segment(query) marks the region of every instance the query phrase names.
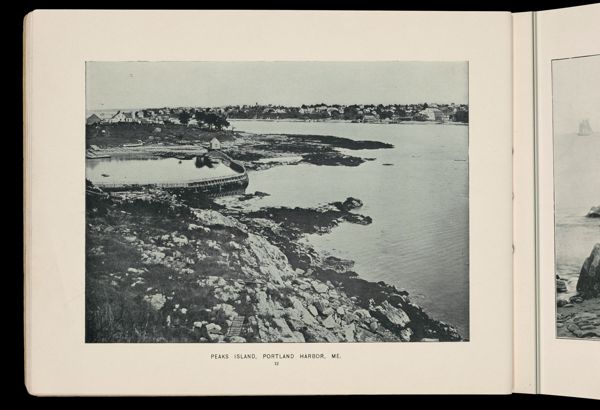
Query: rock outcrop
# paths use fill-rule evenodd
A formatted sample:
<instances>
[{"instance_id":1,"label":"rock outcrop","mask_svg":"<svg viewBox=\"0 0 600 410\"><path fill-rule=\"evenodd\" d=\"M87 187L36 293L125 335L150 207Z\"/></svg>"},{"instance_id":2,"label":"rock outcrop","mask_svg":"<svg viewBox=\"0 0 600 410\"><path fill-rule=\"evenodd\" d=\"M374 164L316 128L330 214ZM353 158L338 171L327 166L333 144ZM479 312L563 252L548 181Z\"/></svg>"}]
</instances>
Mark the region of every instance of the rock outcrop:
<instances>
[{"instance_id":1,"label":"rock outcrop","mask_svg":"<svg viewBox=\"0 0 600 410\"><path fill-rule=\"evenodd\" d=\"M591 218L600 218L600 205L598 206L596 206L592 207L586 216L586 217Z\"/></svg>"},{"instance_id":2,"label":"rock outcrop","mask_svg":"<svg viewBox=\"0 0 600 410\"><path fill-rule=\"evenodd\" d=\"M594 247L589 257L585 261L581 269L576 289L584 299L600 296L600 243L597 243Z\"/></svg>"},{"instance_id":3,"label":"rock outcrop","mask_svg":"<svg viewBox=\"0 0 600 410\"><path fill-rule=\"evenodd\" d=\"M352 271L353 261L319 255L310 245L300 239L305 233L326 232L338 224L346 222L356 223L355 217L367 218L351 212L363 203L354 198L313 209L266 208L261 211L192 207L179 196L162 190L147 189L140 192L117 193L108 199L100 190L89 187L99 206L88 210L86 273L91 289L98 290L88 296L88 326L86 336L88 342L150 341L155 342L250 342L395 342L429 340L455 341L463 340L454 327L429 317L421 308L410 301L406 292L384 283L367 282ZM106 306L119 313L105 318Z\"/></svg>"},{"instance_id":4,"label":"rock outcrop","mask_svg":"<svg viewBox=\"0 0 600 410\"><path fill-rule=\"evenodd\" d=\"M595 298L584 300L580 298L572 303L567 303L559 304L557 314L556 330L558 338L582 338L595 340L600 339L600 298Z\"/></svg>"}]
</instances>

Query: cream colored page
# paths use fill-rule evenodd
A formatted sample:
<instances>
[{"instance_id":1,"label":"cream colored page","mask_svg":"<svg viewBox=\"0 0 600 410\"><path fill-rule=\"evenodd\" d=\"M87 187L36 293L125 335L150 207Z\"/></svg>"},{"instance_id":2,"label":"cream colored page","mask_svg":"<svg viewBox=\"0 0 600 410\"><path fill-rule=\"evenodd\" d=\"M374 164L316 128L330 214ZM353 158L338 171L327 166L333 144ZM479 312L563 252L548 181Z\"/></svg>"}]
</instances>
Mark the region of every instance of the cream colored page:
<instances>
[{"instance_id":1,"label":"cream colored page","mask_svg":"<svg viewBox=\"0 0 600 410\"><path fill-rule=\"evenodd\" d=\"M153 395L425 393L510 393L512 389L512 170L511 153L512 137L511 17L510 13L336 12L60 11L37 11L27 17L27 59L26 63L28 164L27 232L28 250L26 338L27 386L30 392L40 395L148 394ZM84 344L84 166L85 61L265 61L469 61L470 170L470 341L465 343L263 344L236 345L178 344ZM271 361L210 360L213 353L308 353L339 354L340 359L323 361L289 360L275 367Z\"/></svg>"},{"instance_id":2,"label":"cream colored page","mask_svg":"<svg viewBox=\"0 0 600 410\"><path fill-rule=\"evenodd\" d=\"M582 337L557 338L556 311L555 252L564 249L565 242L555 243L554 213L554 175L558 175L553 155L553 139L558 142L561 134L571 135L572 141L598 137L597 130L592 134L577 129L577 121L570 123L561 123L563 112L553 111L553 73L558 76L560 70L553 70L552 61L573 59L579 65L582 57L600 54L600 4L574 8L537 13L537 66L538 128L539 234L540 356L540 380L541 392L547 394L600 398L600 379L596 376L600 365L600 340ZM570 107L579 107L573 116L591 115L590 122L598 117L590 112L591 106L581 108L581 103L597 101L597 88L590 85L594 83L590 77L589 86L579 89L580 96L567 101ZM588 186L590 195L600 191L597 171L586 174L587 180L572 181L573 185ZM578 169L577 163L582 162L594 166L597 156L593 155L589 162L581 158L571 158L572 170ZM593 153L597 146L593 139L586 142L579 152ZM574 274L578 273L585 257L581 257L572 269ZM580 251L587 255L592 251L593 241ZM565 95L565 90L556 88L555 95L559 99ZM587 209L579 212L582 218L590 205L577 203ZM581 236L575 236L569 241L574 247L576 242ZM576 76L595 75L581 70ZM577 310L590 304L583 304L570 308ZM572 152L577 152L577 145L572 145ZM572 76L568 80L577 79Z\"/></svg>"},{"instance_id":3,"label":"cream colored page","mask_svg":"<svg viewBox=\"0 0 600 410\"><path fill-rule=\"evenodd\" d=\"M534 179L533 68L533 35L532 12L513 14L513 79L514 83L513 96L513 174L514 197L513 199L514 261L513 271L514 277L514 391L521 393L536 393L536 347L535 292Z\"/></svg>"}]
</instances>

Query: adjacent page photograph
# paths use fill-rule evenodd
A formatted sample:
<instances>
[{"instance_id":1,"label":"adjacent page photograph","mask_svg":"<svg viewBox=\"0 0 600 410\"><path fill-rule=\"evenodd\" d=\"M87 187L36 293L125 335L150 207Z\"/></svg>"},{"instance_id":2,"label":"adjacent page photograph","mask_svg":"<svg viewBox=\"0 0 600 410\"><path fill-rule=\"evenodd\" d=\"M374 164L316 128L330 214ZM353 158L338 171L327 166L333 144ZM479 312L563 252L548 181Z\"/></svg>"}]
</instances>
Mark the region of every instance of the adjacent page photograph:
<instances>
[{"instance_id":1,"label":"adjacent page photograph","mask_svg":"<svg viewBox=\"0 0 600 410\"><path fill-rule=\"evenodd\" d=\"M215 395L511 393L513 376L512 275L512 26L510 13L243 11L36 11L26 18L27 182L27 232L26 328L27 388L35 395Z\"/></svg>"},{"instance_id":2,"label":"adjacent page photograph","mask_svg":"<svg viewBox=\"0 0 600 410\"><path fill-rule=\"evenodd\" d=\"M566 338L600 340L600 159L600 101L600 54L552 60L553 103L554 186L555 206L555 244L557 304L556 327L557 337Z\"/></svg>"},{"instance_id":3,"label":"adjacent page photograph","mask_svg":"<svg viewBox=\"0 0 600 410\"><path fill-rule=\"evenodd\" d=\"M536 207L538 299L537 384L539 393L592 398L600 399L600 380L595 376L600 365L599 333L600 329L600 227L598 209L600 202L600 94L600 48L596 40L600 35L600 5L594 5L536 13L536 104L537 138L536 145L537 199Z\"/></svg>"}]
</instances>

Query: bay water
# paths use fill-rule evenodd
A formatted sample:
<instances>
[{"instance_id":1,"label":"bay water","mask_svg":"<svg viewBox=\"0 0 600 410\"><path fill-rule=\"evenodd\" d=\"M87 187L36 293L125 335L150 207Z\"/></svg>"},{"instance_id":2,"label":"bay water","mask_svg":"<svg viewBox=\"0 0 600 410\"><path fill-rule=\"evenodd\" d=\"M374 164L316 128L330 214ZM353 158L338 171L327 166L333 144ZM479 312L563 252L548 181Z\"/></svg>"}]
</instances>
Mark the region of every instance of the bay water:
<instances>
[{"instance_id":1,"label":"bay water","mask_svg":"<svg viewBox=\"0 0 600 410\"><path fill-rule=\"evenodd\" d=\"M248 121L230 121L236 130L262 134L269 133L319 135L329 135L357 140L379 141L392 144L395 148L370 150L340 150L346 154L371 159L357 167L337 166L321 166L305 164L277 166L263 171L251 172L247 192L261 191L271 195L255 200L254 206L312 207L350 197L358 198L365 204L354 212L370 216L373 220L371 225L342 224L325 235L309 235L307 239L319 251L355 261L354 270L362 277L371 281L382 281L410 291L412 301L423 307L433 317L455 325L466 339L469 335L469 294L468 127L464 125L423 123L413 124L379 124L335 122Z\"/></svg>"},{"instance_id":2,"label":"bay water","mask_svg":"<svg viewBox=\"0 0 600 410\"><path fill-rule=\"evenodd\" d=\"M596 218L589 218L585 217L593 206L600 206L600 133L596 133L586 136L581 136L573 133L556 135L554 139L554 172L555 226L555 250L556 272L561 278L566 280L568 292L559 295L560 298L567 298L575 294L577 281L582 266L585 260L590 254L594 245L600 242L600 220Z\"/></svg>"}]
</instances>

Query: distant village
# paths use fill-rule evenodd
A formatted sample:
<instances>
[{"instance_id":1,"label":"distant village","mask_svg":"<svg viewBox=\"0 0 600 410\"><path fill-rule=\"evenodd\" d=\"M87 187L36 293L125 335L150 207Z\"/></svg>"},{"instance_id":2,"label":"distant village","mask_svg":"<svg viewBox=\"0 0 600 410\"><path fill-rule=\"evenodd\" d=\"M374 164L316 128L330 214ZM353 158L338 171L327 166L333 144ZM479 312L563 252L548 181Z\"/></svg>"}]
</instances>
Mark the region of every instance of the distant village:
<instances>
[{"instance_id":1,"label":"distant village","mask_svg":"<svg viewBox=\"0 0 600 410\"><path fill-rule=\"evenodd\" d=\"M408 121L432 122L445 123L451 122L460 123L468 123L468 104L447 104L423 103L421 104L390 104L386 105L360 104L345 105L329 104L302 105L298 107L294 107L275 105L235 105L213 108L195 107L163 108L155 108L119 111L110 113L106 112L98 112L89 116L86 121L87 125L106 123L172 124L203 127L211 129L220 129L229 127L228 119L297 120L311 120L315 121L338 120L366 123L396 123Z\"/></svg>"}]
</instances>

